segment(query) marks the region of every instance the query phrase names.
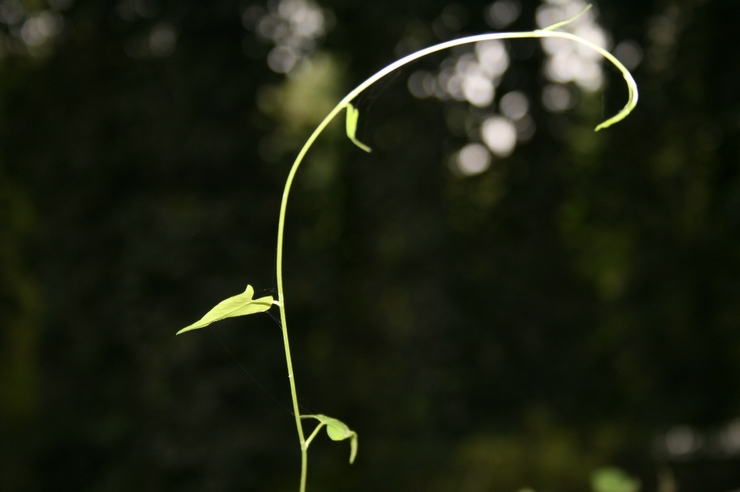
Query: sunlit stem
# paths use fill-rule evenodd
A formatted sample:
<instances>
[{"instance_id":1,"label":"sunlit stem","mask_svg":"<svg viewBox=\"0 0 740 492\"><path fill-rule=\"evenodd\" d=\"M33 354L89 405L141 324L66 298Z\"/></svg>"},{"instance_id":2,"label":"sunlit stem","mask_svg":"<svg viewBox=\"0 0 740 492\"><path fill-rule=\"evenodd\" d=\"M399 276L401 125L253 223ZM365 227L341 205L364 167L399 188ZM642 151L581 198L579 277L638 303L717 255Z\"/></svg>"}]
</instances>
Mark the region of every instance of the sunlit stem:
<instances>
[{"instance_id":1,"label":"sunlit stem","mask_svg":"<svg viewBox=\"0 0 740 492\"><path fill-rule=\"evenodd\" d=\"M306 441L306 447L310 446L310 444L321 429L326 424L322 422L320 423L319 423L311 434Z\"/></svg>"},{"instance_id":2,"label":"sunlit stem","mask_svg":"<svg viewBox=\"0 0 740 492\"><path fill-rule=\"evenodd\" d=\"M307 472L307 455L308 445L316 434L318 428L313 431L307 442L303 431L290 350L286 316L282 266L285 223L289 195L296 173L309 149L332 120L356 97L379 80L401 67L430 54L458 46L493 40L536 38L558 38L567 39L588 46L600 54L620 70L627 84L629 92L628 102L618 114L598 125L595 130L606 128L623 119L635 108L638 98L637 85L627 68L605 49L585 39L570 33L550 30L561 27L576 17L543 29L526 32L504 33L492 33L470 36L441 43L418 51L396 61L376 73L346 95L322 121L310 136L300 151L291 168L285 184L280 208L277 240L276 271L278 291L278 298L286 360L296 426L301 448L301 471L300 492L305 492Z\"/></svg>"}]
</instances>

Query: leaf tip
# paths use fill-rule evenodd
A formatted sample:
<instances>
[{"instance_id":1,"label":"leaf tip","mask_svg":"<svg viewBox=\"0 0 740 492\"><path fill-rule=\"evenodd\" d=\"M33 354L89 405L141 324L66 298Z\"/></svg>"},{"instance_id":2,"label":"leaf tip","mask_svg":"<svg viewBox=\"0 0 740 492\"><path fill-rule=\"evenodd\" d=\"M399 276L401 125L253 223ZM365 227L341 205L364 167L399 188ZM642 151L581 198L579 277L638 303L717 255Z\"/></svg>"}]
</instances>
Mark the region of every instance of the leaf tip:
<instances>
[{"instance_id":1,"label":"leaf tip","mask_svg":"<svg viewBox=\"0 0 740 492\"><path fill-rule=\"evenodd\" d=\"M357 454L358 442L358 438L356 432L352 432L351 440L350 445L351 443L351 451L349 461L350 464L353 464L355 460Z\"/></svg>"},{"instance_id":2,"label":"leaf tip","mask_svg":"<svg viewBox=\"0 0 740 492\"><path fill-rule=\"evenodd\" d=\"M196 329L201 328L206 325L201 326L199 322L196 322L181 329L175 334L176 336Z\"/></svg>"}]
</instances>

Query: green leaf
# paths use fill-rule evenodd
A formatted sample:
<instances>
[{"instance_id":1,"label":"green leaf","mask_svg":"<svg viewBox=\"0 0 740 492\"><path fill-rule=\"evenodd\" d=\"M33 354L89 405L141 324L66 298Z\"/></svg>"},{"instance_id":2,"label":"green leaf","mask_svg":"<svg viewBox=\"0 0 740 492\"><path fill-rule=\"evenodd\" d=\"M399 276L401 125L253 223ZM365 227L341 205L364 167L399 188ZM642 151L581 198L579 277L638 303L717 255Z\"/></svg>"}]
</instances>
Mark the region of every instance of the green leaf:
<instances>
[{"instance_id":1,"label":"green leaf","mask_svg":"<svg viewBox=\"0 0 740 492\"><path fill-rule=\"evenodd\" d=\"M272 295L253 300L254 290L252 286L248 285L245 291L240 294L226 299L220 302L200 319L196 322L178 331L176 335L189 331L205 327L216 321L222 320L228 318L248 315L268 311L274 302Z\"/></svg>"},{"instance_id":2,"label":"green leaf","mask_svg":"<svg viewBox=\"0 0 740 492\"><path fill-rule=\"evenodd\" d=\"M357 140L356 135L357 124L359 117L359 110L353 107L351 103L347 103L346 110L346 132L349 139L357 146L368 153L372 151L368 146Z\"/></svg>"},{"instance_id":3,"label":"green leaf","mask_svg":"<svg viewBox=\"0 0 740 492\"><path fill-rule=\"evenodd\" d=\"M350 438L351 451L349 461L351 465L356 457L358 445L358 438L356 432L352 431L347 425L337 419L320 414L314 415L303 415L302 418L313 418L319 421L321 424L326 425L327 434L332 441L341 441Z\"/></svg>"}]
</instances>

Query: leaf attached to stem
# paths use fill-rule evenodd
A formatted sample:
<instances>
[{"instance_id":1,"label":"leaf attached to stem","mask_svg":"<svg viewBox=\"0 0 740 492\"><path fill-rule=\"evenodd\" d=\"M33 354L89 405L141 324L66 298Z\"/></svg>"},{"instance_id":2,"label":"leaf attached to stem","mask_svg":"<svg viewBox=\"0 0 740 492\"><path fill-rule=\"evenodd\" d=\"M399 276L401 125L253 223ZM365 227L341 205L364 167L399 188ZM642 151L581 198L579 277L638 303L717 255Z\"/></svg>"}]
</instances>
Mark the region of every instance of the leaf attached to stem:
<instances>
[{"instance_id":1,"label":"leaf attached to stem","mask_svg":"<svg viewBox=\"0 0 740 492\"><path fill-rule=\"evenodd\" d=\"M371 152L371 148L358 140L357 141L356 134L357 124L359 117L359 110L350 103L347 103L346 110L346 132L349 139L357 146L368 153Z\"/></svg>"},{"instance_id":2,"label":"leaf attached to stem","mask_svg":"<svg viewBox=\"0 0 740 492\"><path fill-rule=\"evenodd\" d=\"M318 420L320 423L316 430L325 425L329 438L334 441L341 441L349 438L350 440L351 449L349 462L352 464L356 457L358 445L358 440L357 433L353 431L345 424L337 419L320 414L313 415L302 415L301 418L312 418ZM315 431L309 439L309 444L315 433Z\"/></svg>"},{"instance_id":3,"label":"leaf attached to stem","mask_svg":"<svg viewBox=\"0 0 740 492\"><path fill-rule=\"evenodd\" d=\"M196 322L178 331L176 335L189 331L205 327L216 321L222 320L228 318L248 315L267 311L273 305L274 301L272 296L267 296L257 299L253 299L254 294L254 290L252 286L248 285L245 291L240 294L226 299L220 302L200 319Z\"/></svg>"}]
</instances>

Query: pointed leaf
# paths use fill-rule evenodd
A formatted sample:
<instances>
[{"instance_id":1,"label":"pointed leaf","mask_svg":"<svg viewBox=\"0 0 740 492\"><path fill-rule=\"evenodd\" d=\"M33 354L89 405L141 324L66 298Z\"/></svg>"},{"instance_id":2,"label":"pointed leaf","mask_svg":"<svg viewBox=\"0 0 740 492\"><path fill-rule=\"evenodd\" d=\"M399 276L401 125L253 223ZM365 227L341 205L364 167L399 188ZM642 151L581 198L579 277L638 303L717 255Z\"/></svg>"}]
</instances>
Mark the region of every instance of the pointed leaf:
<instances>
[{"instance_id":1,"label":"pointed leaf","mask_svg":"<svg viewBox=\"0 0 740 492\"><path fill-rule=\"evenodd\" d=\"M358 445L358 435L345 424L337 419L320 414L315 415L303 415L302 418L314 418L326 426L327 434L332 441L341 441L349 438L351 447L350 464L352 464L356 457Z\"/></svg>"},{"instance_id":2,"label":"pointed leaf","mask_svg":"<svg viewBox=\"0 0 740 492\"><path fill-rule=\"evenodd\" d=\"M357 140L356 135L357 124L359 117L359 110L353 107L351 103L348 103L346 107L346 132L349 139L357 146L368 153L372 151L368 146Z\"/></svg>"},{"instance_id":3,"label":"pointed leaf","mask_svg":"<svg viewBox=\"0 0 740 492\"><path fill-rule=\"evenodd\" d=\"M198 321L178 331L176 335L189 331L205 327L216 321L228 318L258 313L268 311L273 304L273 296L267 296L257 299L253 299L254 291L252 286L248 285L245 291L240 294L226 299L218 304L207 313Z\"/></svg>"}]
</instances>

